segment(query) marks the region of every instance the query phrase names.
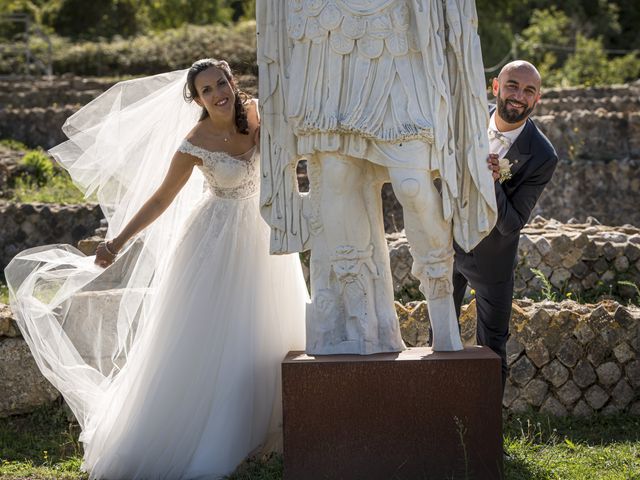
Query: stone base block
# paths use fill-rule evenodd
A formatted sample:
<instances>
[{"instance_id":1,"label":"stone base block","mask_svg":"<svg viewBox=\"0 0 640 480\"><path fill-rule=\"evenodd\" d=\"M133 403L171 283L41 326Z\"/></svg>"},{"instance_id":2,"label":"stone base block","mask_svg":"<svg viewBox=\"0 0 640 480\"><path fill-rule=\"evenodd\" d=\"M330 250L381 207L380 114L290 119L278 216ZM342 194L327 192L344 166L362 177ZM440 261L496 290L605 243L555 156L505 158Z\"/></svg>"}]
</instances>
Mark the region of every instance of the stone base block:
<instances>
[{"instance_id":1,"label":"stone base block","mask_svg":"<svg viewBox=\"0 0 640 480\"><path fill-rule=\"evenodd\" d=\"M0 338L0 418L18 414L31 412L37 408L51 403L59 397L59 393L41 374L34 360L26 343L21 337L14 338Z\"/></svg>"},{"instance_id":2,"label":"stone base block","mask_svg":"<svg viewBox=\"0 0 640 480\"><path fill-rule=\"evenodd\" d=\"M459 352L434 352L429 348L412 348L400 353L363 356L351 355L308 356L301 352L290 352L282 363L284 440L284 480L431 480L457 479L494 480L502 477L501 373L499 357L486 347L469 347Z\"/></svg>"}]
</instances>

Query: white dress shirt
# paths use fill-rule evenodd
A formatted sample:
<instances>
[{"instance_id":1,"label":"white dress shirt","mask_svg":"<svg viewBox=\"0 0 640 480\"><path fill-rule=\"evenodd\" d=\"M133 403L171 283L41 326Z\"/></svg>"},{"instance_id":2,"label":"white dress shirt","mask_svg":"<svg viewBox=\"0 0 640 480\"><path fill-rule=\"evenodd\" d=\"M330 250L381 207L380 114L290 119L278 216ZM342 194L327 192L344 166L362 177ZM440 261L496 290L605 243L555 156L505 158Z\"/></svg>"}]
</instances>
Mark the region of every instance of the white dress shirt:
<instances>
[{"instance_id":1,"label":"white dress shirt","mask_svg":"<svg viewBox=\"0 0 640 480\"><path fill-rule=\"evenodd\" d=\"M490 153L497 153L499 159L504 158L508 151L516 140L526 125L526 122L521 126L513 130L505 132L501 132L497 129L495 121L495 111L491 116L488 129L490 150ZM491 131L498 133L496 135L492 135Z\"/></svg>"}]
</instances>

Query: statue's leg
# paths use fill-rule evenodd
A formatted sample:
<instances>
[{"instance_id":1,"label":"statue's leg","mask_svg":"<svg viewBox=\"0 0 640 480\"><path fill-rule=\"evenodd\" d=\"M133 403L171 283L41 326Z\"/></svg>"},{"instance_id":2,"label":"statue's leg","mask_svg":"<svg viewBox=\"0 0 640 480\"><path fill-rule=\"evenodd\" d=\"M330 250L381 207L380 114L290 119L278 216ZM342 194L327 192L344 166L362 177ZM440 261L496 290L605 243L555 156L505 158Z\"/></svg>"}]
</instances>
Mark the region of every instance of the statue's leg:
<instances>
[{"instance_id":1,"label":"statue's leg","mask_svg":"<svg viewBox=\"0 0 640 480\"><path fill-rule=\"evenodd\" d=\"M372 234L363 190L367 170L365 161L330 153L317 154L319 166L318 190L314 215L320 216L322 228L312 239L311 271L312 300L313 304L309 318L307 350L314 354L333 353L371 353L378 350L378 321L375 308L375 291L374 282L378 274L373 258Z\"/></svg>"},{"instance_id":2,"label":"statue's leg","mask_svg":"<svg viewBox=\"0 0 640 480\"><path fill-rule=\"evenodd\" d=\"M413 259L412 274L421 281L420 288L427 300L430 319L433 331L433 349L439 351L455 351L463 348L459 331L452 294L453 251L452 224L443 218L442 199L433 182L430 172L425 170L397 168L389 168L389 173L395 194L402 205L406 232L411 248Z\"/></svg>"},{"instance_id":3,"label":"statue's leg","mask_svg":"<svg viewBox=\"0 0 640 480\"><path fill-rule=\"evenodd\" d=\"M318 154L320 160L321 168L321 188L320 213L322 217L323 227L329 237L342 245L351 245L360 250L367 248L370 242L369 222L366 213L366 207L362 193L364 175L366 164L364 160L353 159L338 154L328 153Z\"/></svg>"}]
</instances>

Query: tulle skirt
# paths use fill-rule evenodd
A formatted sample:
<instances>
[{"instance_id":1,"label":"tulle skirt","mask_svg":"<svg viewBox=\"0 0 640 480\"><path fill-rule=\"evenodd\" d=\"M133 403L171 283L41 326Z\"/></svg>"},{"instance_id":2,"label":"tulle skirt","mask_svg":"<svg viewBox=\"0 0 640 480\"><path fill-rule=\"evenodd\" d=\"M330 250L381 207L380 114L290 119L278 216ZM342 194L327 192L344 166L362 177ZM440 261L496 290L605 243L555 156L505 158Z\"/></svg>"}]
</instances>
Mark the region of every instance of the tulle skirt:
<instances>
[{"instance_id":1,"label":"tulle skirt","mask_svg":"<svg viewBox=\"0 0 640 480\"><path fill-rule=\"evenodd\" d=\"M194 209L174 250L165 253L172 258L151 296L150 309L143 316L144 328L139 328L120 370L89 388L71 381L53 382L65 394L78 397L76 387L89 391L79 399L83 409L82 438L85 448L83 468L95 479L170 479L219 478L230 473L249 454L264 445L269 438L277 436L280 425L280 362L289 350L304 348L304 315L307 293L297 255L269 256L269 229L260 217L257 195L247 199L231 200L207 197ZM35 294L12 284L11 291L16 292L12 305L38 361L39 334L51 338L51 331L38 332L38 322L28 322L36 313L30 312L28 297ZM55 371L56 363L48 359L42 372ZM7 281L12 282L10 266L7 270ZM79 365L93 375L91 367ZM30 285L21 277L21 285Z\"/></svg>"}]
</instances>

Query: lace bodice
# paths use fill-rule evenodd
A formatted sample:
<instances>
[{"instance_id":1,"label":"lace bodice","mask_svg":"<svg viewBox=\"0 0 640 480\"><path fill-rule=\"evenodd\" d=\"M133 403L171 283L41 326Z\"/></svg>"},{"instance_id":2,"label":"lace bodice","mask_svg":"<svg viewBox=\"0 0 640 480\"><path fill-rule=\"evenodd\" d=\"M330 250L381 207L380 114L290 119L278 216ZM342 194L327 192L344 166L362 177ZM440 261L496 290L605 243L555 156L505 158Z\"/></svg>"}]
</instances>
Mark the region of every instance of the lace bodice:
<instances>
[{"instance_id":1,"label":"lace bodice","mask_svg":"<svg viewBox=\"0 0 640 480\"><path fill-rule=\"evenodd\" d=\"M251 197L259 192L259 154L256 146L240 156L233 156L225 152L214 152L195 145L184 139L177 150L195 156L202 160L203 164L199 166L204 175L209 188L217 197L227 199L241 199Z\"/></svg>"}]
</instances>

